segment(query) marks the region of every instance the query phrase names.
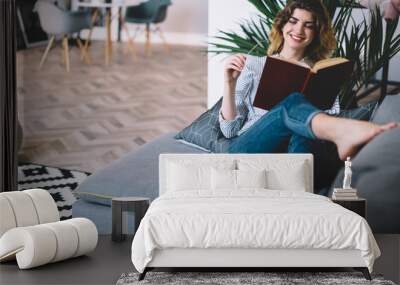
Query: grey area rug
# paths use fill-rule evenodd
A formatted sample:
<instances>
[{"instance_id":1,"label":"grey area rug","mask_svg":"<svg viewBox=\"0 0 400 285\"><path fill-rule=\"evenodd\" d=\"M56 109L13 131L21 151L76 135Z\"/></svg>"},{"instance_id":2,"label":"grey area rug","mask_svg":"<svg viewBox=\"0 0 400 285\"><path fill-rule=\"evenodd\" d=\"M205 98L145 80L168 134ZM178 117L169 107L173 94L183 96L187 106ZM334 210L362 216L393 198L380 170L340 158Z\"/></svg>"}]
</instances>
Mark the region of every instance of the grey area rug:
<instances>
[{"instance_id":1,"label":"grey area rug","mask_svg":"<svg viewBox=\"0 0 400 285\"><path fill-rule=\"evenodd\" d=\"M21 163L18 167L18 190L23 190L27 189L40 188L48 191L56 202L59 212L61 220L69 219L72 218L72 206L76 199L73 193L77 186L91 174L86 172L85 172L54 167L31 163Z\"/></svg>"},{"instance_id":2,"label":"grey area rug","mask_svg":"<svg viewBox=\"0 0 400 285\"><path fill-rule=\"evenodd\" d=\"M148 272L144 280L138 282L138 273L132 273L122 274L115 285L139 285L154 284L161 285L168 284L173 285L196 284L231 285L263 284L272 285L295 285L299 284L350 285L366 284L371 285L396 285L392 281L384 280L382 276L373 275L373 281L366 280L361 273L357 272Z\"/></svg>"}]
</instances>

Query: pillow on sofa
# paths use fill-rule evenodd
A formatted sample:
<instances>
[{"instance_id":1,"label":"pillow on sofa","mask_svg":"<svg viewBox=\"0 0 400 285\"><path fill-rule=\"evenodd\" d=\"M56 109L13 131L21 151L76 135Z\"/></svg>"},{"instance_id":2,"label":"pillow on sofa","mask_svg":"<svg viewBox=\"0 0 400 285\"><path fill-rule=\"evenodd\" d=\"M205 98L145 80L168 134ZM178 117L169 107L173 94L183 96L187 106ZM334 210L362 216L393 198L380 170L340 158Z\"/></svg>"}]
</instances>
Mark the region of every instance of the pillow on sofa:
<instances>
[{"instance_id":1,"label":"pillow on sofa","mask_svg":"<svg viewBox=\"0 0 400 285\"><path fill-rule=\"evenodd\" d=\"M198 146L209 151L218 153L222 152L226 152L228 144L228 140L223 135L220 129L219 122L219 111L221 107L222 101L222 97L216 104L200 116L187 127L178 133L175 137L175 139L181 140Z\"/></svg>"}]
</instances>

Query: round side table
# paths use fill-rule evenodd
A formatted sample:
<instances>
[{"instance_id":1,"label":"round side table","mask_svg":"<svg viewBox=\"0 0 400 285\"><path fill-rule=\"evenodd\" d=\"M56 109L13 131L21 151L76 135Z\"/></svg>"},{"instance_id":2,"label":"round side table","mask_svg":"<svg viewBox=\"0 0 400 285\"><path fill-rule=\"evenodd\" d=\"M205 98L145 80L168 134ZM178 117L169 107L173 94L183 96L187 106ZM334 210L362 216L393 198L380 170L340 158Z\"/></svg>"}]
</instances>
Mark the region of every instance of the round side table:
<instances>
[{"instance_id":1,"label":"round side table","mask_svg":"<svg viewBox=\"0 0 400 285\"><path fill-rule=\"evenodd\" d=\"M112 241L122 241L127 237L123 233L123 229L126 224L126 219L125 219L127 212L134 212L135 216L135 224L134 233L136 232L139 226L141 220L144 216L149 206L150 202L150 198L140 197L118 197L112 199Z\"/></svg>"}]
</instances>

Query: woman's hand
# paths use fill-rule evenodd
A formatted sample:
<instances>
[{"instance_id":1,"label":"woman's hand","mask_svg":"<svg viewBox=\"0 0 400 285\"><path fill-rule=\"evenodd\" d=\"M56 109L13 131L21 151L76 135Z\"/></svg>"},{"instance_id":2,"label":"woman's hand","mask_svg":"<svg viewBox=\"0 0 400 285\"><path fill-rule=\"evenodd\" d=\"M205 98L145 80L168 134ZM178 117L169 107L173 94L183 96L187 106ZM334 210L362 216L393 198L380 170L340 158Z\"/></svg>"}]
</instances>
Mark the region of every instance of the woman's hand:
<instances>
[{"instance_id":1,"label":"woman's hand","mask_svg":"<svg viewBox=\"0 0 400 285\"><path fill-rule=\"evenodd\" d=\"M234 55L229 57L226 62L224 68L224 72L225 82L231 84L235 84L240 74L243 69L245 64L246 58L244 55L240 54L236 54Z\"/></svg>"},{"instance_id":2,"label":"woman's hand","mask_svg":"<svg viewBox=\"0 0 400 285\"><path fill-rule=\"evenodd\" d=\"M224 77L225 82L224 87L224 92L221 109L221 113L222 117L226 120L232 120L236 117L235 94L236 82L240 74L244 67L246 59L244 55L240 54L236 54L229 57L226 61L224 68Z\"/></svg>"}]
</instances>

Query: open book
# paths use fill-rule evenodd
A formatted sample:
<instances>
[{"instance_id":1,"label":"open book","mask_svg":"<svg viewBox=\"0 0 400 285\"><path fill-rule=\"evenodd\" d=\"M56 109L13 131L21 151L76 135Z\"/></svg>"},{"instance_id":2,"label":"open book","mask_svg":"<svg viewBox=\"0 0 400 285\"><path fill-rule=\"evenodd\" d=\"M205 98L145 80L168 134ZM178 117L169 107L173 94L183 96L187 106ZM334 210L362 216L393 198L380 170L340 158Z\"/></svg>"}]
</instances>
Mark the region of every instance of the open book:
<instances>
[{"instance_id":1,"label":"open book","mask_svg":"<svg viewBox=\"0 0 400 285\"><path fill-rule=\"evenodd\" d=\"M254 106L267 110L269 110L293 92L301 92L315 106L323 110L331 108L341 88L346 81L350 79L353 67L353 64L345 58L332 58L319 61L311 68L304 66L297 62L274 57L268 57L265 64L256 95L254 102Z\"/></svg>"}]
</instances>

